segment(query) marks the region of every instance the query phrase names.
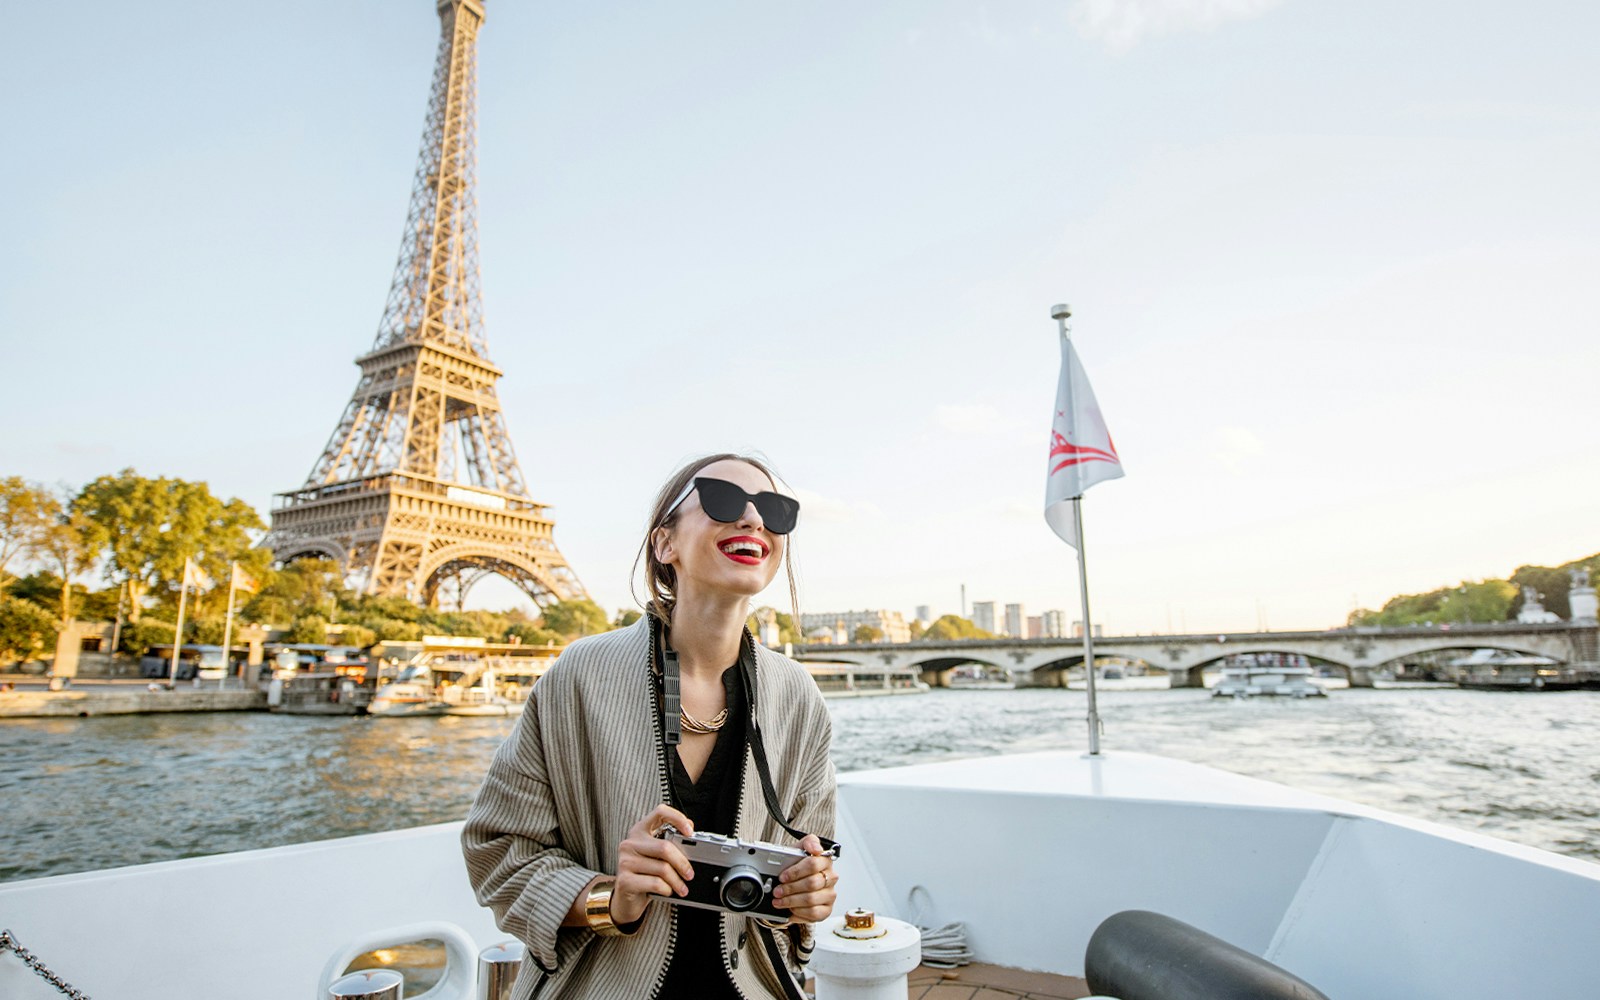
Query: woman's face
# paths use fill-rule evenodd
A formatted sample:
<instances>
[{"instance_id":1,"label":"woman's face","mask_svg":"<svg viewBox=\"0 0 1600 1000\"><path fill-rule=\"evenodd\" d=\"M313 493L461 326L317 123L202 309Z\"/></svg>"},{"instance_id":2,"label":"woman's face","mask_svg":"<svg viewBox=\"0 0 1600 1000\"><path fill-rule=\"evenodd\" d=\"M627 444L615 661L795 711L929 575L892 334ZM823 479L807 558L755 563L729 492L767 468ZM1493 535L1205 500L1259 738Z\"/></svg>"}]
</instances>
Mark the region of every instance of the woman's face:
<instances>
[{"instance_id":1,"label":"woman's face","mask_svg":"<svg viewBox=\"0 0 1600 1000\"><path fill-rule=\"evenodd\" d=\"M774 578L785 553L786 536L769 531L756 507L747 501L742 517L728 524L711 519L702 509L698 491L692 491L679 507L674 524L657 530L653 540L658 560L676 570L676 592L680 600L690 593L718 593L752 597L764 590ZM774 490L774 485L760 469L739 460L722 460L696 471L696 478L720 479L734 484L750 494Z\"/></svg>"}]
</instances>

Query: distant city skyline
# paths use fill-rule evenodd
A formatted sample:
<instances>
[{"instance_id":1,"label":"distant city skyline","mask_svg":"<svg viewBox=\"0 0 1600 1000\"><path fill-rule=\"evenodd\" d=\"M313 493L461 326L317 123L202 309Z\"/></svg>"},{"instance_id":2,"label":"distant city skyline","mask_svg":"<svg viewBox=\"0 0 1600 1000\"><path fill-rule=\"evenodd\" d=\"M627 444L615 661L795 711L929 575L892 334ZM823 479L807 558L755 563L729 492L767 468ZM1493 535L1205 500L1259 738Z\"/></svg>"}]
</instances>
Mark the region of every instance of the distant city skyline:
<instances>
[{"instance_id":1,"label":"distant city skyline","mask_svg":"<svg viewBox=\"0 0 1600 1000\"><path fill-rule=\"evenodd\" d=\"M1355 10L1312 0L1164 0L928 6L899 0L867 7L827 1L798 8L490 5L479 47L479 200L487 340L508 425L535 500L553 505L556 543L607 612L635 605L628 582L652 494L679 463L711 450L763 450L803 502L795 543L802 608L962 609L961 591L1080 618L1074 554L1042 522L1046 440L1056 370L1054 302L1074 305L1074 339L1128 473L1084 499L1092 619L1109 634L1327 628L1388 599L1600 551L1592 278L1600 266L1600 69L1590 52L1600 9L1552 0L1471 11L1436 0ZM10 118L29 153L0 160L0 181L17 196L0 256L0 341L10 374L0 474L74 486L122 468L201 481L268 514L274 494L299 488L345 403L382 314L412 179L439 25L430 0L220 5L183 0L162 10L88 0L69 9L25 4L7 22L22 45L0 68ZM532 606L494 579L473 590L468 607ZM781 586L756 599L787 612Z\"/></svg>"}]
</instances>

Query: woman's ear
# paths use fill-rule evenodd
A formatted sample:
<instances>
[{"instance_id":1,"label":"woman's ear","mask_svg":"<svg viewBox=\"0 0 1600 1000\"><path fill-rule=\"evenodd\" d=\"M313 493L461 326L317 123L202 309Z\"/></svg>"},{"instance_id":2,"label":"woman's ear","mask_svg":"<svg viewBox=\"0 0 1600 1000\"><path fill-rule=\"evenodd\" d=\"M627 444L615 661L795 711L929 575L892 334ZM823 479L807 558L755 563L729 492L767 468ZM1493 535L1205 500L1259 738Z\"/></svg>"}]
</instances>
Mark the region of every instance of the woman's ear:
<instances>
[{"instance_id":1,"label":"woman's ear","mask_svg":"<svg viewBox=\"0 0 1600 1000\"><path fill-rule=\"evenodd\" d=\"M656 561L664 565L671 565L675 558L670 528L661 525L652 533L651 542Z\"/></svg>"}]
</instances>

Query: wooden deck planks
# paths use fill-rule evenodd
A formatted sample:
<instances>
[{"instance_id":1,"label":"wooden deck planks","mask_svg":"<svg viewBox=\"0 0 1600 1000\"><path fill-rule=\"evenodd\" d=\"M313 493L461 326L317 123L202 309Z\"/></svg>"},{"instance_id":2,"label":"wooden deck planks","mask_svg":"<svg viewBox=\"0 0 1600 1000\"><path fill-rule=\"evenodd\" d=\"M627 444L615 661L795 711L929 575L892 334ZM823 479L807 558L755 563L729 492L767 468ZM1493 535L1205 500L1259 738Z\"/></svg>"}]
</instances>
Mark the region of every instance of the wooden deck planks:
<instances>
[{"instance_id":1,"label":"wooden deck planks","mask_svg":"<svg viewBox=\"0 0 1600 1000\"><path fill-rule=\"evenodd\" d=\"M1077 1000L1091 995L1084 979L976 963L951 970L944 970L921 966L909 975L909 1000L1048 1000Z\"/></svg>"}]
</instances>

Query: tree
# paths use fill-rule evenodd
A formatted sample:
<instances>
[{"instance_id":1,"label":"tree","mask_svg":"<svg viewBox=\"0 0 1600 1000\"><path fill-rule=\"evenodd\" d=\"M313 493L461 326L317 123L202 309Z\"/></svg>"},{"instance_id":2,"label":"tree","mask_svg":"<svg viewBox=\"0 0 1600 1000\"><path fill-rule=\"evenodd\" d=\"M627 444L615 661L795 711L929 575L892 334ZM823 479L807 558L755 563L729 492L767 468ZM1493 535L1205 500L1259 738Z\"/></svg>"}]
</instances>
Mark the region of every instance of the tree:
<instances>
[{"instance_id":1,"label":"tree","mask_svg":"<svg viewBox=\"0 0 1600 1000\"><path fill-rule=\"evenodd\" d=\"M212 495L206 484L162 477L151 480L128 468L113 476L102 476L85 486L71 504L87 526L87 543L96 549L108 549L107 578L128 582L131 621L139 621L145 596L152 592L175 592L181 581L185 559L194 558L213 580L226 580L229 562L241 560L253 573L265 569L266 554L254 549L252 534L266 527L255 510L236 498L225 502Z\"/></svg>"},{"instance_id":2,"label":"tree","mask_svg":"<svg viewBox=\"0 0 1600 1000\"><path fill-rule=\"evenodd\" d=\"M858 643L873 643L882 640L884 633L876 627L866 624L856 626L852 634L852 641Z\"/></svg>"},{"instance_id":3,"label":"tree","mask_svg":"<svg viewBox=\"0 0 1600 1000\"><path fill-rule=\"evenodd\" d=\"M612 622L612 628L621 628L626 627L634 623L642 616L642 612L636 609L632 609L625 608L619 610Z\"/></svg>"},{"instance_id":4,"label":"tree","mask_svg":"<svg viewBox=\"0 0 1600 1000\"><path fill-rule=\"evenodd\" d=\"M143 656L152 646L172 643L175 630L174 624L152 618L144 618L140 622L130 624L122 633L122 647L133 656Z\"/></svg>"},{"instance_id":5,"label":"tree","mask_svg":"<svg viewBox=\"0 0 1600 1000\"><path fill-rule=\"evenodd\" d=\"M993 634L985 630L977 628L969 619L953 614L946 614L930 624L924 633L922 638L942 640L971 639L981 639L994 638Z\"/></svg>"},{"instance_id":6,"label":"tree","mask_svg":"<svg viewBox=\"0 0 1600 1000\"><path fill-rule=\"evenodd\" d=\"M53 519L47 506L55 500L48 490L35 484L29 484L20 477L13 476L0 479L0 595L4 594L7 582L6 567L14 558L31 553L38 543L41 535Z\"/></svg>"},{"instance_id":7,"label":"tree","mask_svg":"<svg viewBox=\"0 0 1600 1000\"><path fill-rule=\"evenodd\" d=\"M375 644L378 638L375 630L360 625L349 624L341 626L340 641L342 645L365 649Z\"/></svg>"},{"instance_id":8,"label":"tree","mask_svg":"<svg viewBox=\"0 0 1600 1000\"><path fill-rule=\"evenodd\" d=\"M48 496L49 523L42 528L35 546L35 553L61 577L59 615L63 628L73 619L72 579L90 569L98 559L99 550L90 543L91 527L85 516L54 496Z\"/></svg>"},{"instance_id":9,"label":"tree","mask_svg":"<svg viewBox=\"0 0 1600 1000\"><path fill-rule=\"evenodd\" d=\"M0 595L0 662L34 659L47 650L53 650L57 636L56 625L49 613L32 602Z\"/></svg>"},{"instance_id":10,"label":"tree","mask_svg":"<svg viewBox=\"0 0 1600 1000\"><path fill-rule=\"evenodd\" d=\"M604 611L593 601L587 598L580 598L573 600L556 602L544 608L543 627L556 633L568 641L584 636L606 632L610 626Z\"/></svg>"},{"instance_id":11,"label":"tree","mask_svg":"<svg viewBox=\"0 0 1600 1000\"><path fill-rule=\"evenodd\" d=\"M760 621L769 614L773 616L778 626L779 635L778 640L779 644L788 643L799 644L805 641L795 626L791 615L778 611L770 606L763 606L755 611L749 620L749 627L754 631L758 630Z\"/></svg>"},{"instance_id":12,"label":"tree","mask_svg":"<svg viewBox=\"0 0 1600 1000\"><path fill-rule=\"evenodd\" d=\"M909 626L909 635L911 642L923 638L926 629L920 620L913 620Z\"/></svg>"},{"instance_id":13,"label":"tree","mask_svg":"<svg viewBox=\"0 0 1600 1000\"><path fill-rule=\"evenodd\" d=\"M292 643L323 644L327 643L327 619L317 614L308 614L295 619L287 635L288 641Z\"/></svg>"},{"instance_id":14,"label":"tree","mask_svg":"<svg viewBox=\"0 0 1600 1000\"><path fill-rule=\"evenodd\" d=\"M249 620L279 623L288 622L305 614L337 614L341 608L342 580L337 563L328 559L298 559L276 571L269 570L260 575L250 573L262 586L240 609L240 615ZM358 603L350 617L360 620L367 609ZM406 602L402 602L414 618L416 608Z\"/></svg>"},{"instance_id":15,"label":"tree","mask_svg":"<svg viewBox=\"0 0 1600 1000\"><path fill-rule=\"evenodd\" d=\"M1392 598L1377 612L1359 608L1349 616L1348 623L1353 626L1396 627L1417 624L1438 624L1504 621L1519 590L1508 581L1492 579L1473 582L1464 582L1453 587L1443 587L1423 594L1403 595Z\"/></svg>"},{"instance_id":16,"label":"tree","mask_svg":"<svg viewBox=\"0 0 1600 1000\"><path fill-rule=\"evenodd\" d=\"M564 641L561 636L554 632L531 623L523 622L517 622L508 627L503 637L503 641L508 642L515 641L525 645L534 645L543 646L551 644L560 644Z\"/></svg>"}]
</instances>

